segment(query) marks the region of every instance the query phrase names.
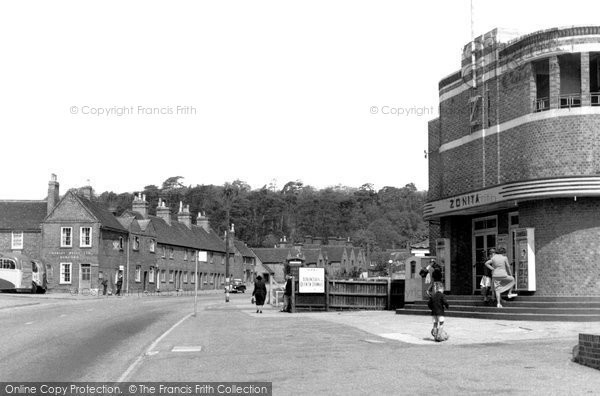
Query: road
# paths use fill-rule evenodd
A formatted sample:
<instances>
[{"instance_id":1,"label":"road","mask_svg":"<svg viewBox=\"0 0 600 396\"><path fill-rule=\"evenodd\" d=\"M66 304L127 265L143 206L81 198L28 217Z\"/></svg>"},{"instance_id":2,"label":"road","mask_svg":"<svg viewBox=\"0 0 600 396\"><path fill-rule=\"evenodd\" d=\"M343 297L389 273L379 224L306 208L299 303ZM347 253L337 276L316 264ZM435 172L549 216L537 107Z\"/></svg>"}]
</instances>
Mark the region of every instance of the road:
<instances>
[{"instance_id":1,"label":"road","mask_svg":"<svg viewBox=\"0 0 600 396\"><path fill-rule=\"evenodd\" d=\"M0 343L0 381L117 381L139 354L161 334L183 317L193 311L193 298L189 297L129 297L94 298L75 300L45 300L35 305L27 305L41 300L21 298L22 303L14 308L0 309L1 334L5 342ZM200 295L199 302L200 306L223 299L222 294Z\"/></svg>"},{"instance_id":2,"label":"road","mask_svg":"<svg viewBox=\"0 0 600 396\"><path fill-rule=\"evenodd\" d=\"M6 342L0 344L0 381L166 381L223 382L262 381L273 382L273 395L406 395L435 394L575 395L596 394L600 386L600 372L571 362L571 353L578 331L591 332L600 330L596 323L535 323L449 318L447 327L452 339L444 343L434 343L429 338L430 319L382 312L279 313L276 308L265 307L263 314L256 314L247 294L232 295L230 303L225 303L223 294L200 295L198 316L192 318L193 297L137 297L66 300L45 300L40 304L0 309L0 329Z\"/></svg>"}]
</instances>

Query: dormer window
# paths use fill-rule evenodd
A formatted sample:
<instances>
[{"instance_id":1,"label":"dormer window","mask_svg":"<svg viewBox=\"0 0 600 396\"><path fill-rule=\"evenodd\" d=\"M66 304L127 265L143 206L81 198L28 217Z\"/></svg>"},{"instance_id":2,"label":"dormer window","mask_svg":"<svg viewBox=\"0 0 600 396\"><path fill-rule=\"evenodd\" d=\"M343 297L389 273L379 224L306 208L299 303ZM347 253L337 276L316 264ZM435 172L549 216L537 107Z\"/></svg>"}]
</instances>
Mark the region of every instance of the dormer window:
<instances>
[{"instance_id":1,"label":"dormer window","mask_svg":"<svg viewBox=\"0 0 600 396\"><path fill-rule=\"evenodd\" d=\"M152 239L150 241L149 247L149 251L153 253L155 253L155 241L156 240Z\"/></svg>"}]
</instances>

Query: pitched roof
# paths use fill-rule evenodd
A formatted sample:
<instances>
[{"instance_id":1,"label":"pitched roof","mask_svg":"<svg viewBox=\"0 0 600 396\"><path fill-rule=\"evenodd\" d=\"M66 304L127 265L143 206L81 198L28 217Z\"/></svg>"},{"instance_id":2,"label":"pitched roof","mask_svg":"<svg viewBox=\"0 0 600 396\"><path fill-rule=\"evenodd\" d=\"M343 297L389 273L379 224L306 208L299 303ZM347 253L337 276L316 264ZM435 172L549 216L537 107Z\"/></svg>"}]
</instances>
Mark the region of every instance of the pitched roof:
<instances>
[{"instance_id":1,"label":"pitched roof","mask_svg":"<svg viewBox=\"0 0 600 396\"><path fill-rule=\"evenodd\" d=\"M252 250L259 259L263 264L276 263L286 263L289 251L288 249L282 248L253 248Z\"/></svg>"},{"instance_id":2,"label":"pitched roof","mask_svg":"<svg viewBox=\"0 0 600 396\"><path fill-rule=\"evenodd\" d=\"M430 245L429 240L428 238L420 242L413 244L410 245L411 248L420 249L429 249Z\"/></svg>"},{"instance_id":3,"label":"pitched roof","mask_svg":"<svg viewBox=\"0 0 600 396\"><path fill-rule=\"evenodd\" d=\"M127 232L127 230L117 219L114 214L109 211L99 204L88 199L84 197L74 194L77 198L92 214L95 217L100 221L101 227L114 229L120 231Z\"/></svg>"},{"instance_id":4,"label":"pitched roof","mask_svg":"<svg viewBox=\"0 0 600 396\"><path fill-rule=\"evenodd\" d=\"M0 201L0 229L7 229L23 231L26 230L41 230L40 226L47 214L47 201Z\"/></svg>"},{"instance_id":5,"label":"pitched roof","mask_svg":"<svg viewBox=\"0 0 600 396\"><path fill-rule=\"evenodd\" d=\"M237 250L245 257L254 257L254 254L253 254L251 249L247 247L245 243L239 240L234 240L234 244Z\"/></svg>"},{"instance_id":6,"label":"pitched roof","mask_svg":"<svg viewBox=\"0 0 600 396\"><path fill-rule=\"evenodd\" d=\"M225 244L213 230L207 231L201 226L192 225L192 230L199 240L200 245L200 249L205 250L220 252L225 252L226 248Z\"/></svg>"},{"instance_id":7,"label":"pitched roof","mask_svg":"<svg viewBox=\"0 0 600 396\"><path fill-rule=\"evenodd\" d=\"M322 248L325 256L326 254L328 262L341 262L342 260L343 254L346 248L345 246L333 246L326 245L322 246Z\"/></svg>"},{"instance_id":8,"label":"pitched roof","mask_svg":"<svg viewBox=\"0 0 600 396\"><path fill-rule=\"evenodd\" d=\"M305 259L305 263L307 264L318 263L318 260L321 253L321 249L302 249L303 254L304 252Z\"/></svg>"}]
</instances>

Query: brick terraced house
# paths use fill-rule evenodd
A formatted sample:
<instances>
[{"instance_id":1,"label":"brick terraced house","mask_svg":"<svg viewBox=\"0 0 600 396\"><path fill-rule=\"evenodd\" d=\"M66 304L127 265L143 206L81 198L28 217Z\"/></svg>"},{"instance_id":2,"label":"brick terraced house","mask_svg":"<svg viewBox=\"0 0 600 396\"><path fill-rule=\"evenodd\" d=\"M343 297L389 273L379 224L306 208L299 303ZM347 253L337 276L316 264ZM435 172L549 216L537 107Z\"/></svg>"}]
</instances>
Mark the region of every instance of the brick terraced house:
<instances>
[{"instance_id":1,"label":"brick terraced house","mask_svg":"<svg viewBox=\"0 0 600 396\"><path fill-rule=\"evenodd\" d=\"M600 296L600 26L585 26L549 29L522 36L496 29L465 45L460 69L439 82L439 118L429 121L429 192L424 214L430 225L431 252L444 264L446 287L453 294L470 294L479 291L486 251L490 248L504 247L513 266L519 293L546 296Z\"/></svg>"},{"instance_id":2,"label":"brick terraced house","mask_svg":"<svg viewBox=\"0 0 600 396\"><path fill-rule=\"evenodd\" d=\"M0 201L0 252L20 252L33 258L42 260L49 270L48 282L49 291L61 291L82 293L103 289L102 283L106 280L108 292L114 292L119 275L123 276L123 292L149 292L181 290L188 291L194 290L197 280L199 289L222 289L225 284L225 243L212 229L206 216L199 212L194 225L189 208L180 203L178 215L172 215L168 206L162 200L156 210L156 216L149 215L148 204L142 194L135 195L131 209L118 216L97 203L92 197L92 188L88 186L80 189L80 194L69 190L61 199L56 175L52 175L49 185L47 199L38 201ZM254 270L253 254L236 241L239 250L230 247L231 273L243 275L249 280ZM207 253L207 262L199 261L196 273L196 260L200 251ZM237 251L239 256L238 260L233 259Z\"/></svg>"}]
</instances>

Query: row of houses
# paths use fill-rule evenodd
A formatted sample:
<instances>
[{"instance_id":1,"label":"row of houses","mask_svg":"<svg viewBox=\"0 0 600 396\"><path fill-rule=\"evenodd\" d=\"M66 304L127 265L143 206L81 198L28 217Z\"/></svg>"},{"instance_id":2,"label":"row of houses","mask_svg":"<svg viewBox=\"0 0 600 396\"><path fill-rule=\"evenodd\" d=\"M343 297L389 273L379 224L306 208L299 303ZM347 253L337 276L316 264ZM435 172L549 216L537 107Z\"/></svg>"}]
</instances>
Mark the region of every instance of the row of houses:
<instances>
[{"instance_id":1,"label":"row of houses","mask_svg":"<svg viewBox=\"0 0 600 396\"><path fill-rule=\"evenodd\" d=\"M226 251L229 255L231 277L248 282L252 280L255 269L255 255L241 242L230 236L228 250L223 239L210 227L208 218L199 212L194 222L188 207L180 203L178 214L174 215L164 201L160 201L155 215L149 215L149 205L143 194L136 195L131 208L118 217L92 199L92 187L80 188L81 194L70 191L60 198L57 177L52 175L48 188L48 196L46 201L0 201L0 252L20 252L32 258L41 260L47 266L49 289L67 291L91 289L102 289L104 282L109 290L115 290L118 277L123 276L123 288L124 292L186 290L194 290L197 282L199 289L216 289L224 287L226 279L225 263ZM200 252L206 252L206 261L200 261Z\"/></svg>"},{"instance_id":2,"label":"row of houses","mask_svg":"<svg viewBox=\"0 0 600 396\"><path fill-rule=\"evenodd\" d=\"M292 260L302 262L304 266L324 268L327 275L331 278L341 279L356 276L363 271L366 271L368 267L366 255L364 249L358 247L354 247L348 238L333 237L328 238L328 244L323 244L323 238L306 236L303 242L295 243L288 243L284 237L274 248L257 248L253 249L261 269L267 277L272 276L276 282L283 280L287 263Z\"/></svg>"}]
</instances>

